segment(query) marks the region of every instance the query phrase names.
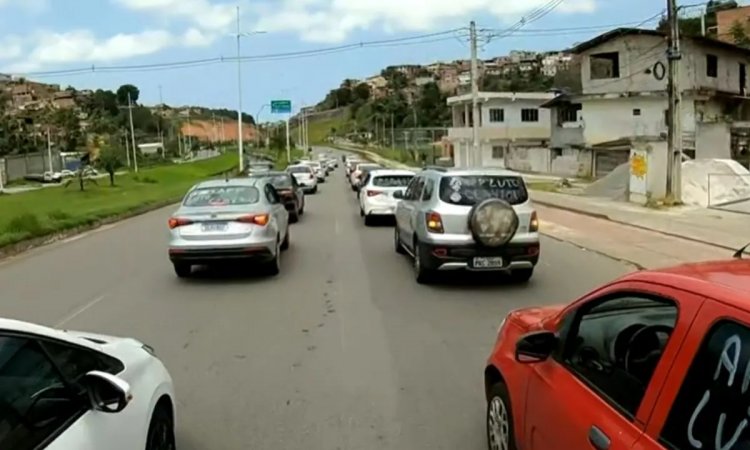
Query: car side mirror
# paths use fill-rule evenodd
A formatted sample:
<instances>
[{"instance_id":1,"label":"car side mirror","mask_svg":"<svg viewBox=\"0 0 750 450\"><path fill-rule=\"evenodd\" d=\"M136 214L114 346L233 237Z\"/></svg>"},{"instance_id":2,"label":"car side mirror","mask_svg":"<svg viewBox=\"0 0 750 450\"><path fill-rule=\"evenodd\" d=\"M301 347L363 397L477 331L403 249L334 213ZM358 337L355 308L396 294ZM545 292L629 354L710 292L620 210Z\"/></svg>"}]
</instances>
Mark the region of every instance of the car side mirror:
<instances>
[{"instance_id":1,"label":"car side mirror","mask_svg":"<svg viewBox=\"0 0 750 450\"><path fill-rule=\"evenodd\" d=\"M518 340L516 344L515 357L516 361L522 363L533 363L545 361L552 353L557 348L558 338L555 333L548 331L539 331L526 334Z\"/></svg>"},{"instance_id":2,"label":"car side mirror","mask_svg":"<svg viewBox=\"0 0 750 450\"><path fill-rule=\"evenodd\" d=\"M395 191L393 194L393 198L398 199L403 199L404 197L404 192L402 191Z\"/></svg>"},{"instance_id":3,"label":"car side mirror","mask_svg":"<svg viewBox=\"0 0 750 450\"><path fill-rule=\"evenodd\" d=\"M99 371L90 371L84 377L83 381L86 388L91 406L94 410L106 413L117 413L125 409L132 399L130 384L118 377L108 373Z\"/></svg>"}]
</instances>

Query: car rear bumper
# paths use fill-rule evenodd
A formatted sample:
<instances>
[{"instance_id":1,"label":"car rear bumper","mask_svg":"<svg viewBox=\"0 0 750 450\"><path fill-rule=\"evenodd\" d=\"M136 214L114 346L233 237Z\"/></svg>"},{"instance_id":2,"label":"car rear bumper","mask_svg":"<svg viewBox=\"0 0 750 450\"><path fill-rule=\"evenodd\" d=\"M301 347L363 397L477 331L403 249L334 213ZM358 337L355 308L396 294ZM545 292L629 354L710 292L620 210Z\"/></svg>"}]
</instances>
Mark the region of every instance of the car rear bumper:
<instances>
[{"instance_id":1,"label":"car rear bumper","mask_svg":"<svg viewBox=\"0 0 750 450\"><path fill-rule=\"evenodd\" d=\"M435 270L442 271L468 270L473 271L509 271L521 269L532 269L538 264L540 253L540 246L539 242L512 244L496 248L490 248L473 245L449 246L437 244L420 244L424 259L422 263L424 267ZM502 266L489 268L479 268L474 265L475 258L482 258L485 257L501 257L503 262Z\"/></svg>"},{"instance_id":2,"label":"car rear bumper","mask_svg":"<svg viewBox=\"0 0 750 450\"><path fill-rule=\"evenodd\" d=\"M234 242L230 244L223 245L215 242L210 244L198 245L191 243L172 243L169 247L168 251L169 259L173 262L180 262L194 264L207 264L217 262L224 260L255 260L261 262L271 260L275 256L276 246L276 241L274 237L269 237L252 242Z\"/></svg>"}]
</instances>

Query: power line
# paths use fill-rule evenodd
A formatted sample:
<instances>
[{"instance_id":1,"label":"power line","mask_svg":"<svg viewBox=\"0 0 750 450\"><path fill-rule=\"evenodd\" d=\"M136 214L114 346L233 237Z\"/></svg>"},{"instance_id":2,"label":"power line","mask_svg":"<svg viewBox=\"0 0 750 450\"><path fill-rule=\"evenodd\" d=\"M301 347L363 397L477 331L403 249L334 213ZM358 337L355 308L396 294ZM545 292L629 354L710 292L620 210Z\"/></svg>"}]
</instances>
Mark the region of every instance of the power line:
<instances>
[{"instance_id":1,"label":"power line","mask_svg":"<svg viewBox=\"0 0 750 450\"><path fill-rule=\"evenodd\" d=\"M462 31L466 31L466 27L462 27L438 32L407 37L361 42L310 50L252 55L239 57L241 61L268 61L281 60L338 53L364 48L372 48L393 47L431 43L454 39L456 34ZM219 57L151 64L100 66L93 65L85 67L34 72L27 72L24 76L37 78L73 75L101 72L109 73L118 72L152 71L199 67L237 61L237 57L227 57L221 56Z\"/></svg>"}]
</instances>

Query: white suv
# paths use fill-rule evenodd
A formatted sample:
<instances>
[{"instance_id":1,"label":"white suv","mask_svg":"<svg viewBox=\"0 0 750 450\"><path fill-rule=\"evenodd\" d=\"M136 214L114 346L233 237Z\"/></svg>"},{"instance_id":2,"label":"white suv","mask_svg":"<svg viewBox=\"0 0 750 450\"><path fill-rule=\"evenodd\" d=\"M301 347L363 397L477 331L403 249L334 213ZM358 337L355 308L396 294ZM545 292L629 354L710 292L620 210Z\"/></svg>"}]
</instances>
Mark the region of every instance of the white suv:
<instances>
[{"instance_id":1,"label":"white suv","mask_svg":"<svg viewBox=\"0 0 750 450\"><path fill-rule=\"evenodd\" d=\"M537 213L532 206L523 177L515 172L503 169L457 169L433 168L418 173L410 183L404 194L396 193L395 197L400 200L395 212L396 220L394 239L396 252L409 253L413 258L417 282L428 282L436 272L454 270L499 271L508 273L519 282L528 281L532 276L540 254Z\"/></svg>"},{"instance_id":2,"label":"white suv","mask_svg":"<svg viewBox=\"0 0 750 450\"><path fill-rule=\"evenodd\" d=\"M416 173L415 172L406 170L387 170L376 170L368 173L362 184L359 194L360 215L364 218L365 225L370 225L371 221L374 216L393 216L398 200L393 196L397 192L403 192Z\"/></svg>"}]
</instances>

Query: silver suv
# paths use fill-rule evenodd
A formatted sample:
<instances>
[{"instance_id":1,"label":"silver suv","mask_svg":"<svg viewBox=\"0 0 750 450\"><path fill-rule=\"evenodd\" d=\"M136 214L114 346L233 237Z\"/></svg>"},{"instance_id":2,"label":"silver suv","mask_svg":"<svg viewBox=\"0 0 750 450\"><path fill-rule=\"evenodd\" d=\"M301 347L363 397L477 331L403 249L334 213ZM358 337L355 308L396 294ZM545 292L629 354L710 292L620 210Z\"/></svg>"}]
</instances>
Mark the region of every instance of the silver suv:
<instances>
[{"instance_id":1,"label":"silver suv","mask_svg":"<svg viewBox=\"0 0 750 450\"><path fill-rule=\"evenodd\" d=\"M525 182L519 173L503 169L482 168L478 169L428 168L415 175L404 193L398 192L393 197L400 199L395 211L396 222L394 236L395 249L399 253L408 253L413 257L416 278L419 283L428 283L436 272L458 270L485 271L499 271L509 273L516 281L525 282L531 278L540 254L537 214L530 202Z\"/></svg>"}]
</instances>

